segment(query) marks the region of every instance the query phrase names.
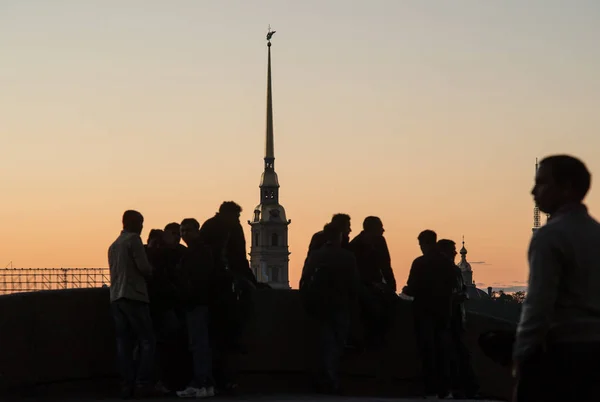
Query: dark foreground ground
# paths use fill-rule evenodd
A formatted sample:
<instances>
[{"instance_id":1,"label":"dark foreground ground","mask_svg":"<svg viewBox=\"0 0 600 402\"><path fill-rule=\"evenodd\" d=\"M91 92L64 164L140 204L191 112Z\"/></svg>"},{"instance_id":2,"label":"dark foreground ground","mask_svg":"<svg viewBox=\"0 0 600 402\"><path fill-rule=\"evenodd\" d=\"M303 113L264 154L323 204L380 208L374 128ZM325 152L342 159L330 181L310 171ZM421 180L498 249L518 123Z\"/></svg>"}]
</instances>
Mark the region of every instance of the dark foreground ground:
<instances>
[{"instance_id":1,"label":"dark foreground ground","mask_svg":"<svg viewBox=\"0 0 600 402\"><path fill-rule=\"evenodd\" d=\"M252 402L274 402L279 401L286 402L325 401L337 402L366 401L378 402L397 401L423 401L423 398L418 397L419 381L403 380L372 381L374 379L355 377L345 378L345 389L348 396L325 396L311 393L306 387L306 379L301 376L278 375L274 373L270 375L261 374L246 375L237 394L233 396L220 395L208 400L219 402L247 401ZM119 392L118 381L113 378L43 384L33 387L25 387L1 396L0 401L7 402L20 400L39 401L43 400L64 401L80 401L84 402L99 401L115 402L123 400L117 398ZM183 399L174 397L167 397L146 399L150 401L174 401ZM487 398L483 401L498 401L498 398Z\"/></svg>"},{"instance_id":2,"label":"dark foreground ground","mask_svg":"<svg viewBox=\"0 0 600 402\"><path fill-rule=\"evenodd\" d=\"M424 401L424 398L416 399L409 399L366 397L326 397L319 395L286 395L272 395L266 396L254 395L250 396L222 397L209 398L208 400L219 402L275 402L279 401L284 402L306 402L310 401L315 402L325 401L336 402L364 402L368 401L373 402L389 402L394 401L417 402ZM65 401L73 401L90 402L94 401L117 402L121 402L121 399L89 398L91 397L80 398L73 396L63 398L45 398L42 400ZM176 397L170 398L148 399L148 401L163 401L186 400ZM452 400L466 402L469 400ZM490 399L488 402L492 402Z\"/></svg>"}]
</instances>

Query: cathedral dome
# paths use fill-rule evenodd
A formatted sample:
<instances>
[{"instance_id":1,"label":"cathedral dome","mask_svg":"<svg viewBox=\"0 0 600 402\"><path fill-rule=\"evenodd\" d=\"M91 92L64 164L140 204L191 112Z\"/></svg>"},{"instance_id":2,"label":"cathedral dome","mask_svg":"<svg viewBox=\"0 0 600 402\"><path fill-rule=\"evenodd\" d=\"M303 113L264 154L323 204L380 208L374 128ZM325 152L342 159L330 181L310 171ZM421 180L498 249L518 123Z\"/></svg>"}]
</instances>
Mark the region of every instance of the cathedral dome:
<instances>
[{"instance_id":1,"label":"cathedral dome","mask_svg":"<svg viewBox=\"0 0 600 402\"><path fill-rule=\"evenodd\" d=\"M474 286L467 286L467 293L470 300L485 299L490 299L490 298L489 294L485 291Z\"/></svg>"},{"instance_id":2,"label":"cathedral dome","mask_svg":"<svg viewBox=\"0 0 600 402\"><path fill-rule=\"evenodd\" d=\"M278 204L263 204L261 203L255 207L252 222L287 222L286 213L284 207Z\"/></svg>"}]
</instances>

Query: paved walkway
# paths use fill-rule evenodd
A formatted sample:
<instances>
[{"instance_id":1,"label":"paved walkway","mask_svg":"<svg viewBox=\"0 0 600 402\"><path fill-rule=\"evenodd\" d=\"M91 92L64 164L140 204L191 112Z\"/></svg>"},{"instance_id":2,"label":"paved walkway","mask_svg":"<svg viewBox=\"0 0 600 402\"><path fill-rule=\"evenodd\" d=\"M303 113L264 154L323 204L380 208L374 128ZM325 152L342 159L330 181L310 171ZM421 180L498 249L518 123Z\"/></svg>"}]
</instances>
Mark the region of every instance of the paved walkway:
<instances>
[{"instance_id":1,"label":"paved walkway","mask_svg":"<svg viewBox=\"0 0 600 402\"><path fill-rule=\"evenodd\" d=\"M220 397L207 399L216 402L310 402L319 402L323 401L334 402L390 402L394 401L413 402L420 402L425 400L423 399L382 398L364 397L349 397L337 396L307 395L274 395L264 396L252 395L254 396ZM77 400L83 402L101 401L108 402L122 402L118 399L112 400L108 400L103 398L93 399L94 398L79 399L73 398L72 400ZM157 398L147 399L150 401L162 401L185 400L180 398L171 397L156 399ZM463 402L468 402L468 400L452 400L450 401ZM486 402L480 400L478 402ZM488 402L494 402L490 400Z\"/></svg>"}]
</instances>

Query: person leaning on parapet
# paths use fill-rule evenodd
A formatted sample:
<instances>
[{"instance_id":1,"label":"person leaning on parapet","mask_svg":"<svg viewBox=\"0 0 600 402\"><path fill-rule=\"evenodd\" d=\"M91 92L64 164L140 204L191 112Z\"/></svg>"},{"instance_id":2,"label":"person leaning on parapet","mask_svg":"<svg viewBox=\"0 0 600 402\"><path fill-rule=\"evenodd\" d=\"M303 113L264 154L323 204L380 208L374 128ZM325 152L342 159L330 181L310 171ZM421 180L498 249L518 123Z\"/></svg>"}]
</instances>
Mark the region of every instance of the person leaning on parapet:
<instances>
[{"instance_id":1,"label":"person leaning on parapet","mask_svg":"<svg viewBox=\"0 0 600 402\"><path fill-rule=\"evenodd\" d=\"M303 277L301 281L300 294L309 315L314 318L317 324L318 338L317 385L318 391L326 393L339 393L338 366L350 328L351 311L359 290L359 281L356 260L352 252L342 248L343 228L333 224L329 224L324 227L323 236L325 243L322 247L314 251L307 260L303 269Z\"/></svg>"},{"instance_id":2,"label":"person leaning on parapet","mask_svg":"<svg viewBox=\"0 0 600 402\"><path fill-rule=\"evenodd\" d=\"M580 160L568 155L548 156L540 162L532 192L535 202L541 211L550 215L548 223L533 234L528 250L529 264L529 275L527 296L524 302L513 351L514 373L518 380L515 394L517 401L600 401L600 223L590 216L583 201L590 188L591 176L587 168Z\"/></svg>"},{"instance_id":3,"label":"person leaning on parapet","mask_svg":"<svg viewBox=\"0 0 600 402\"><path fill-rule=\"evenodd\" d=\"M108 250L108 258L111 282L110 291L111 310L115 325L118 367L123 381L123 397L139 396L141 397L159 394L154 387L155 340L149 308L149 300L146 279L152 276L152 268L148 260L140 235L143 228L143 215L135 210L127 210L123 215L123 229L118 237L111 245ZM133 359L134 351L134 344L137 339L139 343L140 358L136 369Z\"/></svg>"},{"instance_id":4,"label":"person leaning on parapet","mask_svg":"<svg viewBox=\"0 0 600 402\"><path fill-rule=\"evenodd\" d=\"M479 385L471 363L471 354L463 338L466 327L466 313L464 303L468 298L467 289L460 269L455 263L455 259L457 254L456 245L454 241L447 239L442 239L437 242L439 251L451 261L455 268L456 284L454 291L452 307L452 314L450 327L451 345L453 352L453 356L451 368L452 386L452 393L454 398L463 397L467 399L473 399L478 397Z\"/></svg>"},{"instance_id":5,"label":"person leaning on parapet","mask_svg":"<svg viewBox=\"0 0 600 402\"><path fill-rule=\"evenodd\" d=\"M346 248L349 243L349 236L351 232L351 217L347 214L342 213L338 213L333 215L330 224L337 226L342 230L342 247ZM323 229L322 231L317 232L312 236L307 254L307 259L310 253L322 247L327 241Z\"/></svg>"},{"instance_id":6,"label":"person leaning on parapet","mask_svg":"<svg viewBox=\"0 0 600 402\"><path fill-rule=\"evenodd\" d=\"M403 294L413 298L413 307L415 334L422 361L425 396L429 397L438 396L444 398L449 395L450 387L449 367L450 349L450 324L452 308L452 299L456 281L454 264L441 254L437 247L437 234L431 230L425 230L419 234L418 239L423 255L415 259L412 264L406 286L403 289Z\"/></svg>"},{"instance_id":7,"label":"person leaning on parapet","mask_svg":"<svg viewBox=\"0 0 600 402\"><path fill-rule=\"evenodd\" d=\"M396 304L398 300L396 293L396 281L391 265L391 260L387 243L383 235L385 231L381 219L374 216L368 216L363 223L363 229L349 244L349 248L354 254L357 260L359 276L361 281L361 290L359 298L362 320L365 326L365 346L381 348L386 344L386 336L393 323Z\"/></svg>"}]
</instances>

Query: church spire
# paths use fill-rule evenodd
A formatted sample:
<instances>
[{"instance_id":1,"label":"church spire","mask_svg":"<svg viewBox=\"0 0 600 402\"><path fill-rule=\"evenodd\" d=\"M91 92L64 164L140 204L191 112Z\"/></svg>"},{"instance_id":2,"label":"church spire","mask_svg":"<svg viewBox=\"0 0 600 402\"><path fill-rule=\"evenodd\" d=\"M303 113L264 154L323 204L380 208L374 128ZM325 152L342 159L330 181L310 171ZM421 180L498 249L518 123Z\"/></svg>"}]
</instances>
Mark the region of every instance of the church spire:
<instances>
[{"instance_id":1,"label":"church spire","mask_svg":"<svg viewBox=\"0 0 600 402\"><path fill-rule=\"evenodd\" d=\"M274 140L273 117L272 85L271 66L271 39L274 33L269 26L269 29L266 37L268 50L267 96L266 137L264 164L264 170L262 176L260 185L261 193L261 203L278 204L278 194L279 184L277 175L274 166Z\"/></svg>"},{"instance_id":2,"label":"church spire","mask_svg":"<svg viewBox=\"0 0 600 402\"><path fill-rule=\"evenodd\" d=\"M289 282L289 262L288 227L292 220L287 220L285 208L279 203L279 187L278 177L274 168L274 142L271 58L271 39L274 33L270 27L266 36L268 52L267 81L266 138L264 160L264 170L262 174L260 185L260 203L255 207L252 221L247 221L251 226L250 265L252 270L260 282L265 282L275 289L290 289Z\"/></svg>"},{"instance_id":3,"label":"church spire","mask_svg":"<svg viewBox=\"0 0 600 402\"><path fill-rule=\"evenodd\" d=\"M267 88L267 99L266 122L266 135L265 158L265 168L269 167L273 170L274 156L274 140L273 117L272 85L271 66L271 39L275 31L271 31L270 25L267 35L268 59ZM268 166L270 161L270 166Z\"/></svg>"},{"instance_id":4,"label":"church spire","mask_svg":"<svg viewBox=\"0 0 600 402\"><path fill-rule=\"evenodd\" d=\"M471 264L467 260L467 251L465 247L464 234L462 237L462 247L460 251L461 259L458 265L461 271L465 285L470 286L474 286L473 278L473 274Z\"/></svg>"}]
</instances>

